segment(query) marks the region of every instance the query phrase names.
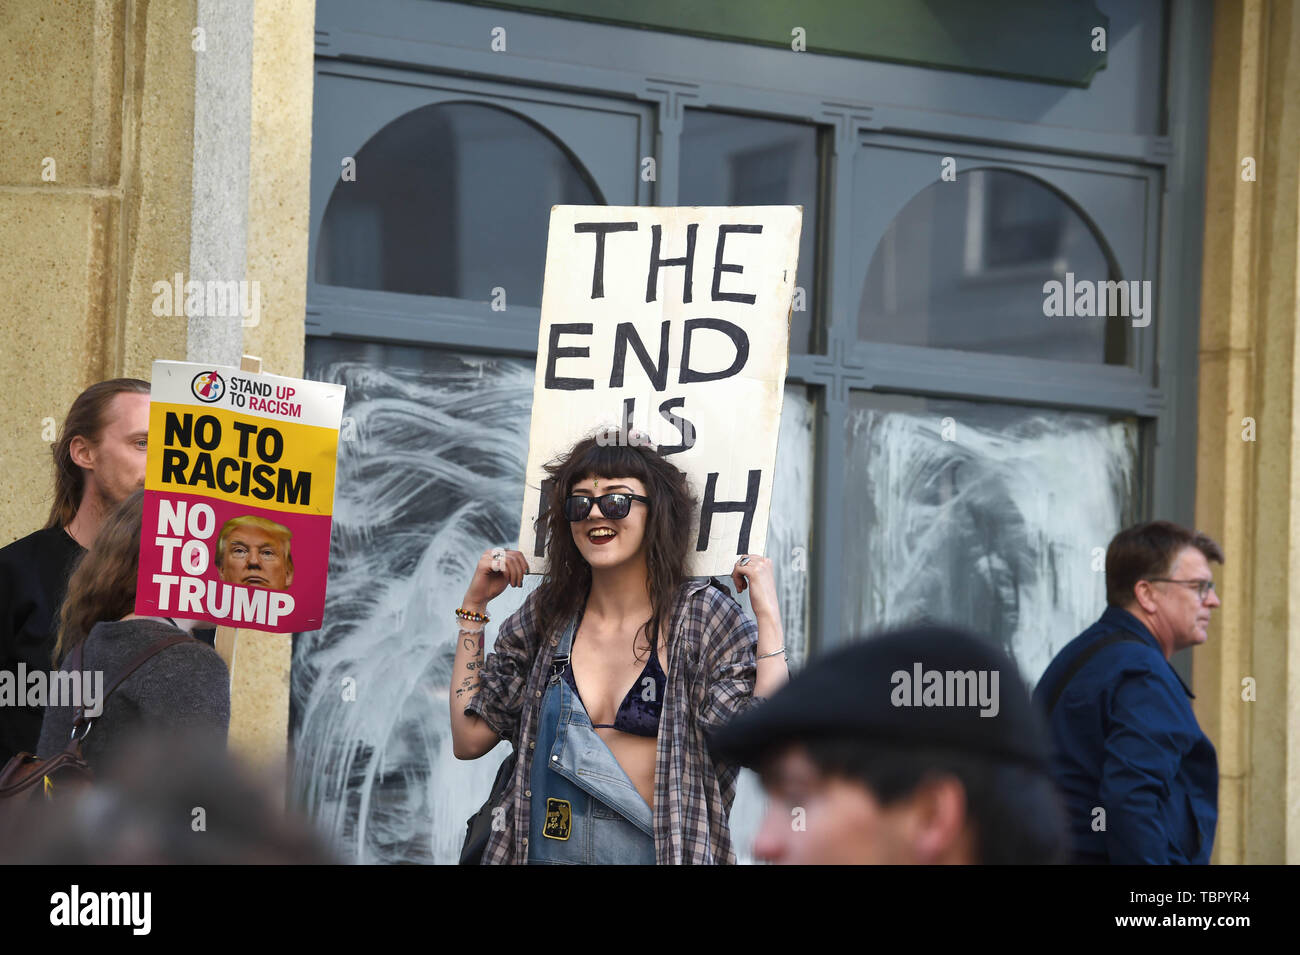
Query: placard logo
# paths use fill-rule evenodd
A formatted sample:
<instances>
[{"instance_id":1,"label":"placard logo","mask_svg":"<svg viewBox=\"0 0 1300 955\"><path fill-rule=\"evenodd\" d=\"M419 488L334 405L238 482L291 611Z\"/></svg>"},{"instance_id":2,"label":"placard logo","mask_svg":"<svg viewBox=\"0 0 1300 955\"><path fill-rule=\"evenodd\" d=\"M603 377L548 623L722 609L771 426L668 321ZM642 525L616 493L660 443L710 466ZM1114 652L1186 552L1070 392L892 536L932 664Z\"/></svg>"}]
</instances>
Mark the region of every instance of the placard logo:
<instances>
[{"instance_id":1,"label":"placard logo","mask_svg":"<svg viewBox=\"0 0 1300 955\"><path fill-rule=\"evenodd\" d=\"M192 381L191 389L195 397L202 402L211 403L218 401L225 394L226 385L222 377L214 370L197 374Z\"/></svg>"}]
</instances>

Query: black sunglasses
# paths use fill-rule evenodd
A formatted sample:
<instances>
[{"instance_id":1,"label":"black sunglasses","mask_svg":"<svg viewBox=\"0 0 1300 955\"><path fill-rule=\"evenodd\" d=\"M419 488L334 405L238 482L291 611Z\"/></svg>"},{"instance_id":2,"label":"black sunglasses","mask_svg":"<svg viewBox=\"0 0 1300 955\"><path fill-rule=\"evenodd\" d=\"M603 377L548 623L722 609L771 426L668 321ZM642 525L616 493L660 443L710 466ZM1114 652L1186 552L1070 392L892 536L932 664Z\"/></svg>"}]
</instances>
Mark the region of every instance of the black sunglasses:
<instances>
[{"instance_id":1,"label":"black sunglasses","mask_svg":"<svg viewBox=\"0 0 1300 955\"><path fill-rule=\"evenodd\" d=\"M594 502L598 504L605 519L616 520L624 518L629 514L633 500L649 505L649 498L635 494L616 492L595 497L584 495L575 495L567 497L564 502L563 512L566 519L571 522L578 522L586 519L590 513Z\"/></svg>"}]
</instances>

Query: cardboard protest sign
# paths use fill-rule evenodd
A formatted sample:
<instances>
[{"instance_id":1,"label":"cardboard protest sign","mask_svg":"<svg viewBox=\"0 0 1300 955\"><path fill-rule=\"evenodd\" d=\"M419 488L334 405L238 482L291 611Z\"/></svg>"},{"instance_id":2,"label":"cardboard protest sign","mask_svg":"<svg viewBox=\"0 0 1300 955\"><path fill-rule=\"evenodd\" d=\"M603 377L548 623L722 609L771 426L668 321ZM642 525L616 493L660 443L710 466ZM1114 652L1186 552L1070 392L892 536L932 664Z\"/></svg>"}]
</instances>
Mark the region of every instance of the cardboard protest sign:
<instances>
[{"instance_id":1,"label":"cardboard protest sign","mask_svg":"<svg viewBox=\"0 0 1300 955\"><path fill-rule=\"evenodd\" d=\"M533 573L545 571L544 530L536 522L550 487L544 465L602 426L639 430L688 477L699 504L692 529L691 575L728 574L738 554L764 551L788 352L789 318L796 272L803 209L792 206L654 208L650 207L554 206L550 220L525 493L519 543Z\"/></svg>"},{"instance_id":2,"label":"cardboard protest sign","mask_svg":"<svg viewBox=\"0 0 1300 955\"><path fill-rule=\"evenodd\" d=\"M326 587L338 436L345 389L338 385L246 372L237 368L161 361L154 362L136 614L204 620L214 624L273 632L307 632L321 627Z\"/></svg>"}]
</instances>

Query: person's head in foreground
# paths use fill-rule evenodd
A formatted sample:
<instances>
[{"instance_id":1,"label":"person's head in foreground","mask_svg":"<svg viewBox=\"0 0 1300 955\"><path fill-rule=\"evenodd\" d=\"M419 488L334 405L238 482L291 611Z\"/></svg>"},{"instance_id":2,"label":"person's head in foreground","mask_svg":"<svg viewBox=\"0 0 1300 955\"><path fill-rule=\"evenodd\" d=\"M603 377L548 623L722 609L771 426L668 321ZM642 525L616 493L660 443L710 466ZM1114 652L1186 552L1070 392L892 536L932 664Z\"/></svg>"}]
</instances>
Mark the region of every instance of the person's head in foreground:
<instances>
[{"instance_id":1,"label":"person's head in foreground","mask_svg":"<svg viewBox=\"0 0 1300 955\"><path fill-rule=\"evenodd\" d=\"M736 719L714 738L713 753L759 771L769 802L752 850L758 861L793 864L1039 864L1063 861L1064 825L1056 795L1047 773L1044 734L1014 662L998 649L966 633L939 627L919 627L868 638L814 661L766 703Z\"/></svg>"},{"instance_id":2,"label":"person's head in foreground","mask_svg":"<svg viewBox=\"0 0 1300 955\"><path fill-rule=\"evenodd\" d=\"M225 744L192 729L141 728L129 747L120 749L88 788L61 799L30 801L0 822L12 836L0 845L0 864L105 865L197 865L332 864L340 861L310 819L284 807L283 785L272 768L258 769L227 752Z\"/></svg>"},{"instance_id":3,"label":"person's head in foreground","mask_svg":"<svg viewBox=\"0 0 1300 955\"><path fill-rule=\"evenodd\" d=\"M216 560L221 581L285 591L292 583L294 571L290 548L292 533L289 528L268 519L252 515L245 515L228 520L223 526L218 538Z\"/></svg>"}]
</instances>

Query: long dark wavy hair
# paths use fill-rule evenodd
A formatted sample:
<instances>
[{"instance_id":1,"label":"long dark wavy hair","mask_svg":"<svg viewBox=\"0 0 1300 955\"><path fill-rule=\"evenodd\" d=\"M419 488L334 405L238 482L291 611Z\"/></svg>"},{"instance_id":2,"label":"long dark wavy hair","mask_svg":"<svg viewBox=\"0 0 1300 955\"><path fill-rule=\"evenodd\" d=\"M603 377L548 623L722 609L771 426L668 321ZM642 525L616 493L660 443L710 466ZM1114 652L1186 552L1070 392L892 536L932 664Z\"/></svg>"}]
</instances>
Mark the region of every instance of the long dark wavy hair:
<instances>
[{"instance_id":1,"label":"long dark wavy hair","mask_svg":"<svg viewBox=\"0 0 1300 955\"><path fill-rule=\"evenodd\" d=\"M133 612L135 603L143 511L143 490L137 490L110 511L103 522L89 551L82 556L71 576L59 615L57 643L53 655L53 663L57 667L70 651L85 640L94 624L103 621L116 621Z\"/></svg>"},{"instance_id":2,"label":"long dark wavy hair","mask_svg":"<svg viewBox=\"0 0 1300 955\"><path fill-rule=\"evenodd\" d=\"M635 478L644 484L649 502L643 543L647 567L647 585L653 616L643 625L648 647L667 629L676 592L687 578L687 561L695 502L685 475L650 446L629 442L626 431L585 437L567 453L545 466L552 483L538 523L547 541L549 565L537 595L543 633L551 633L577 613L589 595L592 579L591 568L573 540L570 523L563 514L563 501L577 483L590 474L603 479ZM634 653L641 658L634 636Z\"/></svg>"}]
</instances>

